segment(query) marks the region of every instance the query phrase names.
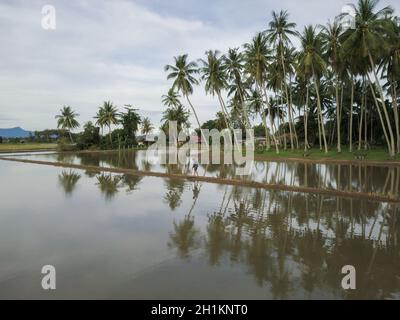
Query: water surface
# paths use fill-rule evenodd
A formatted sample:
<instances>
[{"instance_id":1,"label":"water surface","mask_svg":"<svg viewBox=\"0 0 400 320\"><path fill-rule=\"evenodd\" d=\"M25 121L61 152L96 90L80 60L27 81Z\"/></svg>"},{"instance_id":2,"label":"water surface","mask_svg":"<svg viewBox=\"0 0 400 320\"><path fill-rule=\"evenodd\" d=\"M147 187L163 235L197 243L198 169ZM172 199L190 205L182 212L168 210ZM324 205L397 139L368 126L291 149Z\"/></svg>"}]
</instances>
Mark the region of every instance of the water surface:
<instances>
[{"instance_id":1,"label":"water surface","mask_svg":"<svg viewBox=\"0 0 400 320\"><path fill-rule=\"evenodd\" d=\"M358 164L306 163L291 161L286 162L270 161L255 161L251 166L250 174L246 176L236 176L236 166L229 164L225 164L220 164L200 164L199 175L222 178L243 179L271 184L278 184L299 187L308 187L342 191L370 193L375 195L392 197L400 199L400 166L379 166L361 162ZM161 154L148 154L144 151L122 151L79 153L45 153L20 155L19 158L93 166L112 168L121 168L168 173L192 174L189 156L186 164L160 164Z\"/></svg>"},{"instance_id":2,"label":"water surface","mask_svg":"<svg viewBox=\"0 0 400 320\"><path fill-rule=\"evenodd\" d=\"M44 298L203 299L287 299L400 298L399 211L394 205L383 203L318 195L265 190L176 180L60 168L39 165L0 161L0 209L0 298L16 298L21 299ZM57 272L57 290L50 292L41 289L41 267L47 264L55 265ZM341 267L346 264L355 265L357 272L357 290L345 291L341 289ZM73 157L74 161L83 161L78 157Z\"/></svg>"}]
</instances>

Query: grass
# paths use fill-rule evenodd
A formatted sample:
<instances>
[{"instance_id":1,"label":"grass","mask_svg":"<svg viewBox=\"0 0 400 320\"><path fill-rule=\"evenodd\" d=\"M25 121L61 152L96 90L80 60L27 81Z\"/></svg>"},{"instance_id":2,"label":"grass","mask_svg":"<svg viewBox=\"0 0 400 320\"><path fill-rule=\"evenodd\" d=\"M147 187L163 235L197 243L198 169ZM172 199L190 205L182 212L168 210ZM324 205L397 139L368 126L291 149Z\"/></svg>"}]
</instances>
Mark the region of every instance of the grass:
<instances>
[{"instance_id":1,"label":"grass","mask_svg":"<svg viewBox=\"0 0 400 320\"><path fill-rule=\"evenodd\" d=\"M1 143L0 146L0 153L9 152L33 151L38 150L52 150L56 149L57 145L58 144L46 143Z\"/></svg>"},{"instance_id":2,"label":"grass","mask_svg":"<svg viewBox=\"0 0 400 320\"><path fill-rule=\"evenodd\" d=\"M256 152L257 157L262 158L268 159L279 158L298 158L314 160L355 160L354 153L357 153L357 150L353 150L353 154L346 148L342 148L342 152L340 154L335 150L330 150L326 153L318 149L309 149L308 156L304 157L304 153L303 150L294 150L296 151L288 150L280 150L280 154L276 154L275 150ZM390 161L400 161L400 155L396 155L395 159L390 157L387 150L382 148L383 149L374 149L365 151L363 150L359 151L362 153L367 153L366 157L364 161L379 161L383 162Z\"/></svg>"}]
</instances>

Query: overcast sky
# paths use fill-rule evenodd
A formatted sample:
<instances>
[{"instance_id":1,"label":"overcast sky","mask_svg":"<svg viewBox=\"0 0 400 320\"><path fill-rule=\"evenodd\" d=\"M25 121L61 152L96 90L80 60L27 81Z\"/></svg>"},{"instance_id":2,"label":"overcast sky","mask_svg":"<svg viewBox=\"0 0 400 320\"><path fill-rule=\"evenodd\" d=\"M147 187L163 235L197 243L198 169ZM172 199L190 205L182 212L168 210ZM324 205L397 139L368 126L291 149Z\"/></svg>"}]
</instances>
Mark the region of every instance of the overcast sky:
<instances>
[{"instance_id":1,"label":"overcast sky","mask_svg":"<svg viewBox=\"0 0 400 320\"><path fill-rule=\"evenodd\" d=\"M56 127L54 116L63 105L69 105L80 114L79 120L82 124L86 121L91 120L104 100L110 100L122 109L124 104L130 104L140 109L140 114L149 116L158 127L162 110L161 97L172 84L167 81L163 66L172 62L175 55L187 53L192 60L201 59L207 49L217 49L223 52L230 47L237 47L250 40L257 31L265 30L273 10L289 10L291 20L297 23L300 30L306 24L325 24L328 19L332 20L350 0L278 0L251 0L247 1L223 0L95 0L80 1L0 0L0 124L2 128L20 126L28 130L36 130ZM211 118L219 108L218 102L204 93L204 88L199 86L195 90L192 100L199 113L201 121ZM56 30L44 30L41 25L42 7L48 3L56 8ZM397 0L387 1L381 0L380 7L390 4L400 13L400 5Z\"/></svg>"}]
</instances>

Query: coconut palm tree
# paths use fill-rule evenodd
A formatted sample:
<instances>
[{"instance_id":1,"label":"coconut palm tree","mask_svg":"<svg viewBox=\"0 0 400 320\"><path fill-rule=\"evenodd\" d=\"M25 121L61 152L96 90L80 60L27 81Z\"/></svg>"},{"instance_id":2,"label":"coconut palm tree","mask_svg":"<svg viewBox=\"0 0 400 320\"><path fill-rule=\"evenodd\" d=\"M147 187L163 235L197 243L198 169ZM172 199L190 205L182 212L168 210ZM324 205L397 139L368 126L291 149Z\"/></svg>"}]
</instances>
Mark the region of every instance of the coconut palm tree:
<instances>
[{"instance_id":1,"label":"coconut palm tree","mask_svg":"<svg viewBox=\"0 0 400 320\"><path fill-rule=\"evenodd\" d=\"M231 123L229 119L229 115L227 111L226 106L221 95L221 90L224 90L227 86L227 81L226 68L222 61L222 58L219 57L219 51L214 51L210 50L206 52L206 60L200 59L202 66L200 69L201 79L205 81L205 89L206 93L210 93L212 96L217 95L226 124L230 129L233 129Z\"/></svg>"},{"instance_id":2,"label":"coconut palm tree","mask_svg":"<svg viewBox=\"0 0 400 320\"><path fill-rule=\"evenodd\" d=\"M315 27L310 25L305 27L303 33L299 35L301 42L301 51L299 57L299 67L302 73L308 78L312 78L314 85L317 97L317 103L319 126L321 130L324 146L325 153L328 153L323 115L322 112L320 92L320 88L319 86L321 77L326 68L325 62L321 56L321 40L320 36L316 32Z\"/></svg>"},{"instance_id":3,"label":"coconut palm tree","mask_svg":"<svg viewBox=\"0 0 400 320\"><path fill-rule=\"evenodd\" d=\"M233 96L232 101L234 105L239 105L239 110L242 110L244 118L242 122L245 128L249 128L250 126L247 107L245 103L248 94L246 90L246 80L243 73L244 69L244 55L239 50L239 48L229 48L227 55L223 56L223 61L227 74L229 83L228 84L228 97Z\"/></svg>"},{"instance_id":4,"label":"coconut palm tree","mask_svg":"<svg viewBox=\"0 0 400 320\"><path fill-rule=\"evenodd\" d=\"M94 119L96 119L95 124L101 128L101 134L103 137L103 129L105 124L104 121L104 110L102 106L100 106L95 116L94 115Z\"/></svg>"},{"instance_id":5,"label":"coconut palm tree","mask_svg":"<svg viewBox=\"0 0 400 320\"><path fill-rule=\"evenodd\" d=\"M153 131L154 127L151 122L151 121L148 117L144 117L142 121L142 125L141 129L142 133L146 135L151 133Z\"/></svg>"},{"instance_id":6,"label":"coconut palm tree","mask_svg":"<svg viewBox=\"0 0 400 320\"><path fill-rule=\"evenodd\" d=\"M173 79L172 89L179 91L187 101L194 115L200 131L201 131L201 127L199 119L195 109L190 100L189 97L193 92L193 85L198 85L199 83L195 76L198 72L198 68L196 62L192 61L187 62L189 55L185 54L174 57L174 65L166 65L163 69L167 72L171 72L167 75L167 79ZM204 141L207 141L203 134L202 133Z\"/></svg>"},{"instance_id":7,"label":"coconut palm tree","mask_svg":"<svg viewBox=\"0 0 400 320\"><path fill-rule=\"evenodd\" d=\"M388 52L382 58L379 68L382 72L382 74L386 81L386 83L384 87L392 98L392 106L394 114L395 125L397 144L396 143L397 153L400 153L400 129L399 120L398 101L397 88L399 83L400 77L400 19L394 17L388 25L390 31L389 36L388 42L389 48Z\"/></svg>"},{"instance_id":8,"label":"coconut palm tree","mask_svg":"<svg viewBox=\"0 0 400 320\"><path fill-rule=\"evenodd\" d=\"M375 103L378 109L382 108L384 117L381 121L382 128L389 133L387 141L389 153L392 157L395 153L395 148L394 137L389 115L386 107L383 89L378 77L376 65L389 49L387 37L390 21L387 17L393 13L392 7L385 7L380 10L375 10L380 0L358 0L357 6L352 5L356 14L355 19L355 29L348 29L344 36L343 49L344 54L357 55L359 60L364 60L368 61L369 69L372 73L378 90L379 98L375 98ZM369 72L367 76L369 80Z\"/></svg>"},{"instance_id":9,"label":"coconut palm tree","mask_svg":"<svg viewBox=\"0 0 400 320\"><path fill-rule=\"evenodd\" d=\"M71 135L71 130L79 127L79 122L75 119L80 115L78 114L72 110L70 106L63 106L62 110L61 108L60 110L60 114L55 116L56 120L57 118L57 127L66 130L64 129L68 130L71 142L73 142L72 133Z\"/></svg>"},{"instance_id":10,"label":"coconut palm tree","mask_svg":"<svg viewBox=\"0 0 400 320\"><path fill-rule=\"evenodd\" d=\"M128 145L132 144L136 139L136 132L137 132L142 121L140 116L137 111L139 109L135 109L130 105L126 105L125 109L126 111L122 113L119 114L119 122L123 127L125 138L126 139L125 144L128 140Z\"/></svg>"},{"instance_id":11,"label":"coconut palm tree","mask_svg":"<svg viewBox=\"0 0 400 320\"><path fill-rule=\"evenodd\" d=\"M343 64L341 60L340 50L341 50L341 38L343 30L341 24L336 21L332 23L330 21L326 26L322 26L321 39L322 44L323 48L322 49L331 68L334 73L335 77L335 91L336 117L337 139L337 150L340 154L341 150L341 109L339 92L341 84L340 83L340 74L343 68Z\"/></svg>"},{"instance_id":12,"label":"coconut palm tree","mask_svg":"<svg viewBox=\"0 0 400 320\"><path fill-rule=\"evenodd\" d=\"M272 13L272 21L270 21L268 30L266 30L267 39L273 44L278 54L283 74L283 84L285 91L286 100L288 108L289 122L291 149L294 149L293 134L296 135L293 118L292 106L290 97L292 93L289 93L290 88L287 84L286 80L287 78L286 67L286 63L284 55L285 49L292 44L291 43L290 36L295 36L296 34L295 28L296 24L288 21L289 15L287 11L282 10L278 13L274 11Z\"/></svg>"},{"instance_id":13,"label":"coconut palm tree","mask_svg":"<svg viewBox=\"0 0 400 320\"><path fill-rule=\"evenodd\" d=\"M108 127L109 131L109 135L110 143L112 143L111 129L111 125L115 125L119 123L118 116L118 111L116 107L109 101L105 101L102 108L101 115L101 122L103 125Z\"/></svg>"},{"instance_id":14,"label":"coconut palm tree","mask_svg":"<svg viewBox=\"0 0 400 320\"><path fill-rule=\"evenodd\" d=\"M169 89L167 94L162 96L162 103L166 106L170 108L176 107L180 105L181 105L180 99L179 101L180 95L172 88L170 89Z\"/></svg>"},{"instance_id":15,"label":"coconut palm tree","mask_svg":"<svg viewBox=\"0 0 400 320\"><path fill-rule=\"evenodd\" d=\"M266 90L265 84L267 72L268 64L268 60L270 52L268 47L266 38L262 33L258 33L253 39L251 43L248 43L244 45L245 50L246 64L245 63L246 72L250 75L254 82L257 90L261 96L264 95L264 100L268 110L269 109L268 100L268 96ZM266 114L263 110L260 114L263 121L265 129L265 134L267 146L267 150L271 149L270 148L270 143L266 118ZM277 154L279 152L278 144L274 134L271 134L274 142ZM271 126L272 128L272 119L270 109L269 111Z\"/></svg>"},{"instance_id":16,"label":"coconut palm tree","mask_svg":"<svg viewBox=\"0 0 400 320\"><path fill-rule=\"evenodd\" d=\"M162 121L164 122L162 126L164 132L168 133L168 126L170 121L176 121L177 123L177 128L178 132L182 131L185 128L189 128L190 126L189 118L190 116L190 112L182 105L180 104L175 107L167 107L167 109L163 112L161 120Z\"/></svg>"}]
</instances>

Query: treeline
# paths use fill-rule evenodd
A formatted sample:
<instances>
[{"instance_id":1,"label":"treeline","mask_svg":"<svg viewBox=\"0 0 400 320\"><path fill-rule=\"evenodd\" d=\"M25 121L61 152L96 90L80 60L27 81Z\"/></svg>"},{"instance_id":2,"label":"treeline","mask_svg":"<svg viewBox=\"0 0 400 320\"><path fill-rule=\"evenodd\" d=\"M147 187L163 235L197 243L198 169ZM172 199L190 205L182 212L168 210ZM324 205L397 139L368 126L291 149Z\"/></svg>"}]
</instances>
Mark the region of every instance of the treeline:
<instances>
[{"instance_id":1,"label":"treeline","mask_svg":"<svg viewBox=\"0 0 400 320\"><path fill-rule=\"evenodd\" d=\"M263 124L267 150L274 148L278 154L280 149L308 149L315 145L326 152L333 144L339 153L342 149L342 145L346 143L351 151L376 145L385 145L391 157L400 152L399 103L398 93L400 74L400 21L390 6L377 10L379 0L360 0L353 6L354 16L342 16L323 26L308 25L301 31L296 30L296 24L290 21L287 11L274 12L266 30L257 33L251 41L240 48L233 48L223 55L218 50L207 50L204 59L190 61L187 54L174 57L174 63L166 66L167 78L173 81L171 89L165 97L169 114L182 107L181 98L194 115L198 128L202 128L195 108L190 98L196 86L202 84L206 93L218 98L219 112L216 119L207 122L204 127L217 126L224 128L250 128L252 121L260 120ZM295 37L300 41L300 47L296 49L292 42ZM351 19L349 28L343 24L344 18Z\"/></svg>"},{"instance_id":2,"label":"treeline","mask_svg":"<svg viewBox=\"0 0 400 320\"><path fill-rule=\"evenodd\" d=\"M82 133L73 134L71 131L80 127L80 125L77 119L80 116L69 106L65 106L60 110L60 114L56 115L57 123L57 127L68 133L69 141L64 138L59 141L60 148L64 150L69 149L102 149L129 148L137 145L136 135L139 130L145 135L151 133L154 128L151 123L149 118L140 116L136 109L129 105L125 105L124 111L120 112L116 106L110 101L105 101L98 111L94 118L96 122L89 121L84 124ZM108 131L105 136L104 132L105 127ZM112 130L113 125L118 127Z\"/></svg>"}]
</instances>

